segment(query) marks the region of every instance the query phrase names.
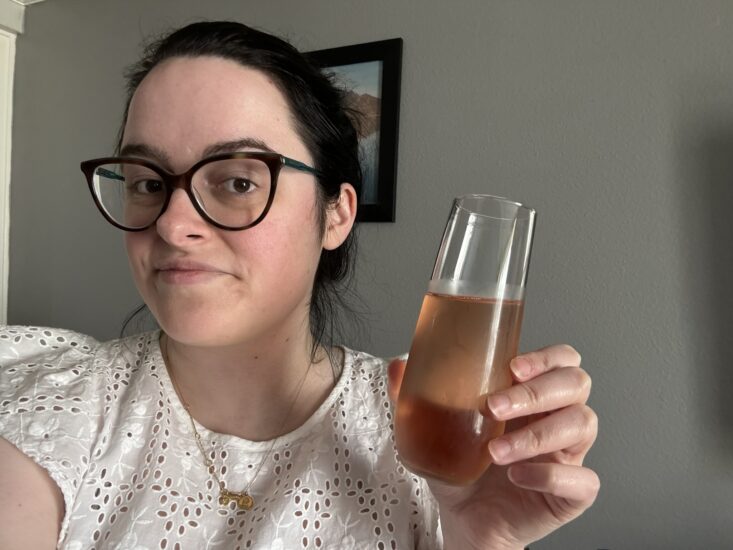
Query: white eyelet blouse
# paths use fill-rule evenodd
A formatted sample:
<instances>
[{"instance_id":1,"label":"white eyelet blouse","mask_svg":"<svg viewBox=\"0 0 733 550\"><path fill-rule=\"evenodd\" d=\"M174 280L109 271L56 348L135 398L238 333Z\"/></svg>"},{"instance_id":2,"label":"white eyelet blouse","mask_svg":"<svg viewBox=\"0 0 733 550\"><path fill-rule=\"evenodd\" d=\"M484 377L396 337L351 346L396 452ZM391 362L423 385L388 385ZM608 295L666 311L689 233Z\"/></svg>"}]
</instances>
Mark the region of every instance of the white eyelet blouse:
<instances>
[{"instance_id":1,"label":"white eyelet blouse","mask_svg":"<svg viewBox=\"0 0 733 550\"><path fill-rule=\"evenodd\" d=\"M186 413L171 384L160 353L157 331L106 343L69 331L36 327L0 327L0 435L44 468L62 491L66 510L57 547L72 550L94 548L153 549L430 549L442 547L437 506L424 480L408 472L396 458L393 440L393 410L386 392L386 361L347 349L341 377L324 403L301 427L273 441L254 442L197 428L217 472L229 490L240 491L247 487L261 461L265 459L250 489L256 505L249 511L238 510L234 502L221 507L215 481L205 468Z\"/></svg>"}]
</instances>

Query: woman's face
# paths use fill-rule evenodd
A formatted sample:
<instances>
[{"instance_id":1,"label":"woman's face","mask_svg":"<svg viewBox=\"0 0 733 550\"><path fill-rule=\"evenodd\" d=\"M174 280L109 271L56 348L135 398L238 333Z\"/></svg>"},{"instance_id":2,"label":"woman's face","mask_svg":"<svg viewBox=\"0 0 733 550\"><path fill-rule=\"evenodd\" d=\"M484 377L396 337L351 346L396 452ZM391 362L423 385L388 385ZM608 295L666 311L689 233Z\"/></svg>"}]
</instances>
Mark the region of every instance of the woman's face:
<instances>
[{"instance_id":1,"label":"woman's face","mask_svg":"<svg viewBox=\"0 0 733 550\"><path fill-rule=\"evenodd\" d=\"M224 345L290 339L307 328L309 298L324 239L318 223L317 184L312 175L284 167L280 172L275 200L264 221L245 231L226 231L215 228L200 217L183 189L175 189L167 209L154 226L142 232L126 233L125 242L131 268L139 292L165 332L177 341L191 345ZM146 76L133 96L124 132L122 151L150 159L172 173L181 173L211 153L262 149L257 144L312 166L312 158L294 129L294 121L285 99L266 74L220 57L176 58L161 63Z\"/></svg>"}]
</instances>

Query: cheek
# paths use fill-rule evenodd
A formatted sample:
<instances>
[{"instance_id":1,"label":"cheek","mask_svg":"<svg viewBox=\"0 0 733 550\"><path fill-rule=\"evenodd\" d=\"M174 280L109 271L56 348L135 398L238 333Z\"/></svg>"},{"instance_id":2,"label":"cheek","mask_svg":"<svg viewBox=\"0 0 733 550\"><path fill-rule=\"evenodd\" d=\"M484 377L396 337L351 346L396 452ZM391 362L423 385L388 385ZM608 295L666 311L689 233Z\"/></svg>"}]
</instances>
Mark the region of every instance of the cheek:
<instances>
[{"instance_id":1,"label":"cheek","mask_svg":"<svg viewBox=\"0 0 733 550\"><path fill-rule=\"evenodd\" d=\"M258 265L267 280L299 287L312 281L320 257L321 245L317 223L312 216L305 214L298 219L275 216L265 219L262 223L248 231L249 235L243 235L244 239L239 244L239 256L242 260L243 268L247 269L248 262L253 268Z\"/></svg>"},{"instance_id":2,"label":"cheek","mask_svg":"<svg viewBox=\"0 0 733 550\"><path fill-rule=\"evenodd\" d=\"M136 283L139 285L143 279L144 267L146 265L150 247L149 240L150 240L145 232L134 233L126 232L124 238L124 244L128 259L129 265Z\"/></svg>"},{"instance_id":3,"label":"cheek","mask_svg":"<svg viewBox=\"0 0 733 550\"><path fill-rule=\"evenodd\" d=\"M251 241L239 249L238 254L245 269L249 267L262 269L274 276L288 275L300 272L307 265L311 264L319 253L320 249L315 236L303 230L288 231L283 228L277 228L260 238L253 234Z\"/></svg>"}]
</instances>

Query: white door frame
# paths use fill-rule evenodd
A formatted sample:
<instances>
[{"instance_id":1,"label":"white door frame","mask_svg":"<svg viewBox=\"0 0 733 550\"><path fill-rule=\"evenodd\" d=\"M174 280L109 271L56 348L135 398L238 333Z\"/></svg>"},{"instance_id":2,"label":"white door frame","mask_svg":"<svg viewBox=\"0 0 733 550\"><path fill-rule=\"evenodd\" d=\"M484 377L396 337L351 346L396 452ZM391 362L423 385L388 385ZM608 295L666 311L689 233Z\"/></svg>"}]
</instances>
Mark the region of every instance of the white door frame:
<instances>
[{"instance_id":1,"label":"white door frame","mask_svg":"<svg viewBox=\"0 0 733 550\"><path fill-rule=\"evenodd\" d=\"M7 324L8 277L9 263L10 188L11 162L12 112L13 82L15 55L15 44L16 34L0 29L0 325Z\"/></svg>"}]
</instances>

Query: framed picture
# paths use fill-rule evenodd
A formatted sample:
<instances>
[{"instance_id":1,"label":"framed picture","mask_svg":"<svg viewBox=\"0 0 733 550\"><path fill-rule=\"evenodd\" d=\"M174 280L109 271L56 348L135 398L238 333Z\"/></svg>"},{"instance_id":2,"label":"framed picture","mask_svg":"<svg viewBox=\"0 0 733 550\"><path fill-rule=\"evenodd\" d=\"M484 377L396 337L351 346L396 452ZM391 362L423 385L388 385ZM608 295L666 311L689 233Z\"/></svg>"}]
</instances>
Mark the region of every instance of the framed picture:
<instances>
[{"instance_id":1,"label":"framed picture","mask_svg":"<svg viewBox=\"0 0 733 550\"><path fill-rule=\"evenodd\" d=\"M310 52L307 56L326 72L333 73L338 84L348 90L348 104L363 115L357 125L359 131L359 152L363 175L363 183L357 220L364 222L394 222L397 161L398 128L402 48L402 38L379 41Z\"/></svg>"}]
</instances>

